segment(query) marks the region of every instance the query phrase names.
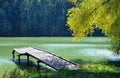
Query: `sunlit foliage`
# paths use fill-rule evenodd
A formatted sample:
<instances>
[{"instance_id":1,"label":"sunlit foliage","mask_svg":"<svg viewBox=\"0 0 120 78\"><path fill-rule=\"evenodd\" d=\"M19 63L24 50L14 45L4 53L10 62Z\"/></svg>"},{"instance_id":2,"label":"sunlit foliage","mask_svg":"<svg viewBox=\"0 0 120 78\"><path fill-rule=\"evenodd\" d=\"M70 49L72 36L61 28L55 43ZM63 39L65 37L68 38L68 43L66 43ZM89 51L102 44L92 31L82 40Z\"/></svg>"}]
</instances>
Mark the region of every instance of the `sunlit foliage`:
<instances>
[{"instance_id":1,"label":"sunlit foliage","mask_svg":"<svg viewBox=\"0 0 120 78\"><path fill-rule=\"evenodd\" d=\"M72 1L75 5L75 7L74 7L70 9L69 9L68 13L68 17L67 24L68 25L70 30L73 32L73 36L77 37L78 38L84 37L89 35L93 33L95 28L102 29L102 32L109 37L110 37L112 46L112 50L113 50L117 53L119 53L120 51L120 1L118 0L82 0L84 1L76 0L72 0L71 3Z\"/></svg>"}]
</instances>

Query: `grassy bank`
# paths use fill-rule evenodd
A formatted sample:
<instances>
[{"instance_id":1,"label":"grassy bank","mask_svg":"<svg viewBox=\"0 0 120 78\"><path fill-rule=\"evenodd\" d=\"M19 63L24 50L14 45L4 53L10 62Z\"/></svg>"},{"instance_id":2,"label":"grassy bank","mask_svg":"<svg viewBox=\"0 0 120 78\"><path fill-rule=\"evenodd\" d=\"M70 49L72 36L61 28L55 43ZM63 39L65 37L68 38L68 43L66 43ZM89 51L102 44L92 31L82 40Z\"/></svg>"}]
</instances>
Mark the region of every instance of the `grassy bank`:
<instances>
[{"instance_id":1,"label":"grassy bank","mask_svg":"<svg viewBox=\"0 0 120 78\"><path fill-rule=\"evenodd\" d=\"M114 66L102 64L89 64L85 65L85 64L81 66L83 67L80 67L80 70L74 70L72 71L68 70L70 71L65 70L57 72L48 70L47 69L45 70L39 70L39 71L35 69L31 69L27 70L28 69L15 68L17 69L10 71L12 72L8 72L3 75L4 78L119 78L120 76L120 68Z\"/></svg>"}]
</instances>

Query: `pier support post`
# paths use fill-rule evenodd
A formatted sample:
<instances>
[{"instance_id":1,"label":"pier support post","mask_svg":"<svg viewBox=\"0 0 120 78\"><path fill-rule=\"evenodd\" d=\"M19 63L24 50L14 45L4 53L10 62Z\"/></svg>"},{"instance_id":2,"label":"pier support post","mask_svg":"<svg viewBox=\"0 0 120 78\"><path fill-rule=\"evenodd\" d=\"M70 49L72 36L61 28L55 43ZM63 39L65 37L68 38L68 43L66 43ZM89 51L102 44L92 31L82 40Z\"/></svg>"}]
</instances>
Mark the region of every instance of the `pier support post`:
<instances>
[{"instance_id":1,"label":"pier support post","mask_svg":"<svg viewBox=\"0 0 120 78\"><path fill-rule=\"evenodd\" d=\"M20 64L20 55L18 55L18 64Z\"/></svg>"},{"instance_id":2,"label":"pier support post","mask_svg":"<svg viewBox=\"0 0 120 78\"><path fill-rule=\"evenodd\" d=\"M13 61L15 58L15 51L13 50L12 52L13 56Z\"/></svg>"},{"instance_id":3,"label":"pier support post","mask_svg":"<svg viewBox=\"0 0 120 78\"><path fill-rule=\"evenodd\" d=\"M41 69L40 68L40 63L39 65L40 61L37 61L37 70Z\"/></svg>"},{"instance_id":4,"label":"pier support post","mask_svg":"<svg viewBox=\"0 0 120 78\"><path fill-rule=\"evenodd\" d=\"M29 55L27 53L27 65L29 68Z\"/></svg>"}]
</instances>

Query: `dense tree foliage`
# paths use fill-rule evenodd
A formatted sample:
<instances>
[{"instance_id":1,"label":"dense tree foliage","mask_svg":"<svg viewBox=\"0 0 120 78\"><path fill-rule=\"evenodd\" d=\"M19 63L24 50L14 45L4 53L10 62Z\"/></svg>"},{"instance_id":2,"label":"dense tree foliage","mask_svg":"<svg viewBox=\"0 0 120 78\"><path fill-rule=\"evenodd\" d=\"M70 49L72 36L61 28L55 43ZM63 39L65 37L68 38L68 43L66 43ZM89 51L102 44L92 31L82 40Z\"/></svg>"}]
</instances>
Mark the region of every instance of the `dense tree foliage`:
<instances>
[{"instance_id":1,"label":"dense tree foliage","mask_svg":"<svg viewBox=\"0 0 120 78\"><path fill-rule=\"evenodd\" d=\"M67 19L66 15L67 13L67 9L73 6L71 3L64 0L0 0L0 36L69 36L71 35L69 31L67 29L69 28L66 25L66 19Z\"/></svg>"},{"instance_id":2,"label":"dense tree foliage","mask_svg":"<svg viewBox=\"0 0 120 78\"><path fill-rule=\"evenodd\" d=\"M67 18L66 13L67 15L67 10L73 6L75 6L74 5L66 0L0 0L0 36L71 36L71 32L69 30L68 32L68 27L66 25ZM101 34L101 30L95 29L96 33L93 34L93 36L103 36L103 34Z\"/></svg>"},{"instance_id":3,"label":"dense tree foliage","mask_svg":"<svg viewBox=\"0 0 120 78\"><path fill-rule=\"evenodd\" d=\"M84 1L76 0L71 0L75 5L75 7L74 7L70 9L69 8L68 17L67 24L72 32L73 32L73 36L77 37L77 38L79 37L80 38L88 35L93 33L95 28L99 29L102 29L102 32L106 34L109 38L110 36L112 47L112 51L113 49L116 53L120 53L120 1L118 0L82 0Z\"/></svg>"}]
</instances>

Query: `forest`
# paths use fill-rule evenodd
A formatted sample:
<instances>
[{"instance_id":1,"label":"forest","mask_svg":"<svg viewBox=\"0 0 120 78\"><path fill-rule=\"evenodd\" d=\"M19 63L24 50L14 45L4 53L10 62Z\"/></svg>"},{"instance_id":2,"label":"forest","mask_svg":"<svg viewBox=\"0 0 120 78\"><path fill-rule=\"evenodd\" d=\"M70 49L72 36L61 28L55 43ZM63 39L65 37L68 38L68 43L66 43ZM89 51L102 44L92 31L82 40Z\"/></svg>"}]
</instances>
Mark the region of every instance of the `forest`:
<instances>
[{"instance_id":1,"label":"forest","mask_svg":"<svg viewBox=\"0 0 120 78\"><path fill-rule=\"evenodd\" d=\"M0 0L0 36L13 37L27 37L44 36L71 36L71 30L70 32L68 26L66 26L67 17L67 13L68 9L74 6L73 4L65 0ZM101 34L101 30L94 29L96 30L96 33L93 33L93 36L103 36L103 34Z\"/></svg>"}]
</instances>

